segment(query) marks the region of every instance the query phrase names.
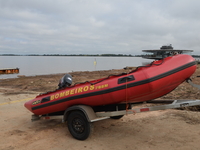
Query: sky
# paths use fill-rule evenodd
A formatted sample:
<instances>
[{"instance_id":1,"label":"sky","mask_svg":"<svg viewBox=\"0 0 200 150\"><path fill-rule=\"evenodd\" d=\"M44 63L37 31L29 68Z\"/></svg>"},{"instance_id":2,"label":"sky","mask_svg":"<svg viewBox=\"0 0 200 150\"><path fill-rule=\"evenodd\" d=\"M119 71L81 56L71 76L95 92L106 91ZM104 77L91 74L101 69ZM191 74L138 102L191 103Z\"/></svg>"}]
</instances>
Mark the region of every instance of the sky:
<instances>
[{"instance_id":1,"label":"sky","mask_svg":"<svg viewBox=\"0 0 200 150\"><path fill-rule=\"evenodd\" d=\"M193 54L200 54L200 0L0 0L0 54L130 54L135 55L142 54L142 50L155 49L160 49L161 46L171 44L176 49L194 50Z\"/></svg>"}]
</instances>

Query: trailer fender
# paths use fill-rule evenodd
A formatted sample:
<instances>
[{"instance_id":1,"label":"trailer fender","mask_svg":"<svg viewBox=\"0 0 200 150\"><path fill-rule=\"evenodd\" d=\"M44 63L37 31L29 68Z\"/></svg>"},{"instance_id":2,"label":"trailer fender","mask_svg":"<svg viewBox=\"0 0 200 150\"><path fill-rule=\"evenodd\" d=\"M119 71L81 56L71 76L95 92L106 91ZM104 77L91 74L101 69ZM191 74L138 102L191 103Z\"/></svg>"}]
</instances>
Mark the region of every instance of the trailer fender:
<instances>
[{"instance_id":1,"label":"trailer fender","mask_svg":"<svg viewBox=\"0 0 200 150\"><path fill-rule=\"evenodd\" d=\"M63 118L63 122L66 122L69 115L72 111L79 111L83 112L86 117L88 121L89 122L93 122L93 119L94 121L97 117L94 111L90 106L84 105L75 105L71 107L69 107L69 108L65 110Z\"/></svg>"}]
</instances>

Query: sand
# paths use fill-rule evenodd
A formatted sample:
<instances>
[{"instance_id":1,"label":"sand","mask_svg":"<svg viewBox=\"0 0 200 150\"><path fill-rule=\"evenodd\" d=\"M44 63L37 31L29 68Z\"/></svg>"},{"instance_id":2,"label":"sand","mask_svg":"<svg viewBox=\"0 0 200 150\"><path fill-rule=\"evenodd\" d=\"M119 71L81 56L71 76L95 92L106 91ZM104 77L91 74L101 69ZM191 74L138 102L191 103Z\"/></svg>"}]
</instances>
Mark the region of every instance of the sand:
<instances>
[{"instance_id":1,"label":"sand","mask_svg":"<svg viewBox=\"0 0 200 150\"><path fill-rule=\"evenodd\" d=\"M38 94L50 90L57 88L58 81L64 74L58 74L56 75L48 75L28 77L22 77L14 79L6 79L0 80L0 137L0 150L58 150L89 150L106 150L110 149L117 150L125 149L146 150L176 149L177 150L190 150L199 149L200 145L199 141L200 131L200 112L198 111L172 109L142 113L138 113L134 115L127 115L118 120L108 119L96 122L93 123L93 130L89 138L84 141L78 141L71 136L66 125L66 124L61 123L61 120L43 120L31 122L31 112L24 108L24 103ZM176 89L172 92L160 98L161 99L199 99L199 90L190 86L188 83L184 82ZM126 70L110 70L108 71L82 72L74 72L70 73L76 82L80 82L105 77L109 74L117 74ZM198 69L192 77L194 83L200 83L200 78L195 77L199 75L200 70ZM144 107L147 104L143 104Z\"/></svg>"}]
</instances>

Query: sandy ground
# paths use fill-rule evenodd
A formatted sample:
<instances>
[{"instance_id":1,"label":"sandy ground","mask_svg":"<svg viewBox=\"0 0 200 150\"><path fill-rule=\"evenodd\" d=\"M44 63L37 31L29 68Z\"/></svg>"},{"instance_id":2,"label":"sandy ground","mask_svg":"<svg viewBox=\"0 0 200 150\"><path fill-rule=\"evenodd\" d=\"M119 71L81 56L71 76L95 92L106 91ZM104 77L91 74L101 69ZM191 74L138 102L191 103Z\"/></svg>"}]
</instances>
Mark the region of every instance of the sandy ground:
<instances>
[{"instance_id":1,"label":"sandy ground","mask_svg":"<svg viewBox=\"0 0 200 150\"><path fill-rule=\"evenodd\" d=\"M182 110L173 109L144 113L140 113L133 115L128 115L118 120L109 119L93 123L93 131L88 139L84 141L78 141L71 136L65 124L61 123L61 120L42 120L34 122L31 122L31 113L23 107L24 102L34 97L38 94L50 90L54 90L57 86L59 80L63 74L59 74L57 75L49 75L29 77L22 77L15 79L8 79L0 80L0 149L3 150L59 150L81 150L79 149L86 150L106 150L110 149L119 150L123 149L156 150L166 149L189 150L199 149L200 145L199 141L200 133L200 111ZM176 89L172 92L159 99L199 99L199 90L190 86L188 83L184 82ZM109 71L81 72L74 72L70 73L73 77L75 82L81 82L98 78L105 77L110 74L117 74L126 70L111 70ZM200 72L199 68L192 77L194 83L200 84L200 78L197 78Z\"/></svg>"}]
</instances>

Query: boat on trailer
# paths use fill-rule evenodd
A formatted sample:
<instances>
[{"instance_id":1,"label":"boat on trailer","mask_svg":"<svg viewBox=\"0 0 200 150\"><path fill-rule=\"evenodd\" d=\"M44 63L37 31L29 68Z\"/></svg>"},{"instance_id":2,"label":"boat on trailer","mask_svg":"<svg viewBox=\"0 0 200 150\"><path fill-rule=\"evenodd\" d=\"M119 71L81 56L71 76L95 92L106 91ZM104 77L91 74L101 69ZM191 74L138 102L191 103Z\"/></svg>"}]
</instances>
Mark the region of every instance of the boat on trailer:
<instances>
[{"instance_id":1,"label":"boat on trailer","mask_svg":"<svg viewBox=\"0 0 200 150\"><path fill-rule=\"evenodd\" d=\"M117 75L111 75L106 78L102 78L97 80L88 81L70 86L58 89L54 91L38 95L34 99L29 101L24 104L26 108L34 114L32 119L34 120L39 118L42 116L48 116L63 115L63 121L67 121L68 127L71 134L77 139L82 140L86 139L89 135L89 130L90 126L85 122L92 122L98 120L94 114L103 117L101 112L122 111L126 110L131 109L133 103L138 103L153 100L167 94L175 89L179 85L186 80L192 76L196 69L196 62L192 56L183 54L178 54L178 55L167 57L161 60L157 60L145 66L138 67L137 69L133 70L128 73L124 73ZM124 112L122 114L118 113L112 114L108 117L110 117L117 119L123 116Z\"/></svg>"}]
</instances>

